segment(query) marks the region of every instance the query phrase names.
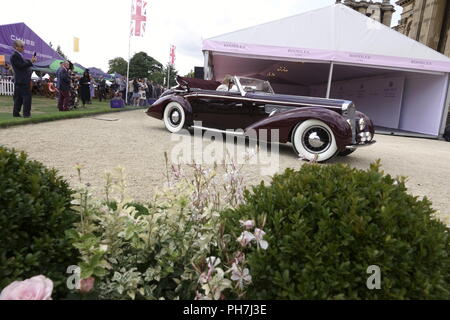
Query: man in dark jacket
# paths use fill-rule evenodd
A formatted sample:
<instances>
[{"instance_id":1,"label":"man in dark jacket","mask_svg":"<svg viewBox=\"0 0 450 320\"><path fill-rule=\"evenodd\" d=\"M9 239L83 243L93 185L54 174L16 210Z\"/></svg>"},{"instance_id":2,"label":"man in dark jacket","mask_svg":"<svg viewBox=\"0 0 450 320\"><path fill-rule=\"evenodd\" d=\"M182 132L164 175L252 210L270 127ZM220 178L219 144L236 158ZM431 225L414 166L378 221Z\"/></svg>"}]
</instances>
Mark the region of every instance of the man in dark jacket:
<instances>
[{"instance_id":1,"label":"man in dark jacket","mask_svg":"<svg viewBox=\"0 0 450 320\"><path fill-rule=\"evenodd\" d=\"M31 68L36 60L35 55L31 60L26 60L23 58L24 46L24 42L19 40L15 40L13 44L15 51L11 57L11 64L15 74L15 79L14 102L13 117L21 117L20 113L23 104L23 114L24 118L31 118L31 105L32 101L31 84L30 86L32 72Z\"/></svg>"},{"instance_id":2,"label":"man in dark jacket","mask_svg":"<svg viewBox=\"0 0 450 320\"><path fill-rule=\"evenodd\" d=\"M68 68L69 70L69 62L65 61L63 64L63 68L60 70L59 74L60 82L60 86L59 90L60 92L59 96L58 107L59 111L69 111L70 90L71 88L71 79L69 75Z\"/></svg>"}]
</instances>

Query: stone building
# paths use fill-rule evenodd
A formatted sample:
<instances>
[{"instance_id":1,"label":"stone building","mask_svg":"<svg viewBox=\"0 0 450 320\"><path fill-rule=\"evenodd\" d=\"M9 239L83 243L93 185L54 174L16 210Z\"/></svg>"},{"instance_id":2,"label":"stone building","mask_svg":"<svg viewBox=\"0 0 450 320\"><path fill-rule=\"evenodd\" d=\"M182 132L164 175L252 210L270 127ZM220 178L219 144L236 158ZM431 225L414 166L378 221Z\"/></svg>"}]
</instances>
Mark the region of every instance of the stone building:
<instances>
[{"instance_id":1,"label":"stone building","mask_svg":"<svg viewBox=\"0 0 450 320\"><path fill-rule=\"evenodd\" d=\"M391 5L389 0L383 0L382 2L364 1L347 0L341 1L342 0L337 0L336 3L342 3L347 6L367 16L372 18L377 21L380 22L389 27L391 27L392 17L395 11L395 6Z\"/></svg>"},{"instance_id":2,"label":"stone building","mask_svg":"<svg viewBox=\"0 0 450 320\"><path fill-rule=\"evenodd\" d=\"M450 1L446 0L400 0L395 3L403 8L399 24L395 29L399 32L408 36L450 57L450 39L449 35L450 29Z\"/></svg>"}]
</instances>

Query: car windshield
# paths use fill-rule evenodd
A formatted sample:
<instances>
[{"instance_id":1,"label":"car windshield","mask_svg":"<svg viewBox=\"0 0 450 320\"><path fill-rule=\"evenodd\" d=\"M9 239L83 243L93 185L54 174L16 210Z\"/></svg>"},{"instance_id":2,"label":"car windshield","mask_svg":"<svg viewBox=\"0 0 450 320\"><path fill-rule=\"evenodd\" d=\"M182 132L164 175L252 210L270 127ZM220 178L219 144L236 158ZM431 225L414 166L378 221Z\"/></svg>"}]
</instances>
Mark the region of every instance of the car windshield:
<instances>
[{"instance_id":1,"label":"car windshield","mask_svg":"<svg viewBox=\"0 0 450 320\"><path fill-rule=\"evenodd\" d=\"M245 92L256 92L261 93L274 94L274 93L273 89L268 81L261 80L257 79L241 77L237 77L238 81L239 81L242 88Z\"/></svg>"}]
</instances>

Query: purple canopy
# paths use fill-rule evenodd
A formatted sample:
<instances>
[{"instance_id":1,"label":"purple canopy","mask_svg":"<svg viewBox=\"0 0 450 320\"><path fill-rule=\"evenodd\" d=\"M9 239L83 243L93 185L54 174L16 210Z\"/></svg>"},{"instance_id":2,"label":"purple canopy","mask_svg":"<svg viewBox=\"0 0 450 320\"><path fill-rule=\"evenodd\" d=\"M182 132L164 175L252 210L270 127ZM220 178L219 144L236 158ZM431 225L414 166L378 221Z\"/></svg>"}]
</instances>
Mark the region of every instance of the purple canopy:
<instances>
[{"instance_id":1,"label":"purple canopy","mask_svg":"<svg viewBox=\"0 0 450 320\"><path fill-rule=\"evenodd\" d=\"M90 75L94 77L94 78L98 78L102 77L106 79L111 79L112 77L112 76L104 72L100 69L99 68L91 67L92 68L88 68Z\"/></svg>"},{"instance_id":2,"label":"purple canopy","mask_svg":"<svg viewBox=\"0 0 450 320\"><path fill-rule=\"evenodd\" d=\"M25 44L25 48L24 57L29 60L36 51L38 60L64 59L35 33L24 23L15 23L17 24L0 25L0 54L3 55L10 56L14 51L12 47L13 40L22 40Z\"/></svg>"}]
</instances>

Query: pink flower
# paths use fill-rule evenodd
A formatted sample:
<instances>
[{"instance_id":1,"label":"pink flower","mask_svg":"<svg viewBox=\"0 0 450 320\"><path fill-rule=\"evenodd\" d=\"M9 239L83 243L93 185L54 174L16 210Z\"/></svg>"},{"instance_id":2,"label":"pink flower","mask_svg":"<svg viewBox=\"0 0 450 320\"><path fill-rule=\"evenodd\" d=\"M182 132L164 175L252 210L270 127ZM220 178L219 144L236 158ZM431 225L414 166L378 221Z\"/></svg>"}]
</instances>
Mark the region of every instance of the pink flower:
<instances>
[{"instance_id":1,"label":"pink flower","mask_svg":"<svg viewBox=\"0 0 450 320\"><path fill-rule=\"evenodd\" d=\"M231 278L233 281L237 281L239 286L241 290L244 288L244 285L250 284L252 280L252 276L250 275L248 267L242 270L235 264L233 264L232 269L232 274Z\"/></svg>"},{"instance_id":2,"label":"pink flower","mask_svg":"<svg viewBox=\"0 0 450 320\"><path fill-rule=\"evenodd\" d=\"M94 288L95 278L91 277L88 278L84 279L83 278L80 282L80 291L83 293L89 293Z\"/></svg>"},{"instance_id":3,"label":"pink flower","mask_svg":"<svg viewBox=\"0 0 450 320\"><path fill-rule=\"evenodd\" d=\"M201 284L205 284L209 282L212 278L211 276L211 272L205 273L207 272L205 272L201 274L199 278L199 283Z\"/></svg>"},{"instance_id":4,"label":"pink flower","mask_svg":"<svg viewBox=\"0 0 450 320\"><path fill-rule=\"evenodd\" d=\"M237 251L239 252L236 252L234 256L233 263L238 264L239 264L245 261L245 254L243 252Z\"/></svg>"},{"instance_id":5,"label":"pink flower","mask_svg":"<svg viewBox=\"0 0 450 320\"><path fill-rule=\"evenodd\" d=\"M5 288L4 288L0 294L0 300L51 300L51 296L53 289L53 282L49 279L41 275L22 281L15 281Z\"/></svg>"},{"instance_id":6,"label":"pink flower","mask_svg":"<svg viewBox=\"0 0 450 320\"><path fill-rule=\"evenodd\" d=\"M241 220L240 221L241 226L248 230L253 229L255 226L255 222L253 220L249 220L245 221Z\"/></svg>"},{"instance_id":7,"label":"pink flower","mask_svg":"<svg viewBox=\"0 0 450 320\"><path fill-rule=\"evenodd\" d=\"M259 229L255 229L254 235L255 237L255 239L259 247L260 247L264 250L266 250L268 247L268 242L264 240L263 239L264 235L266 234L263 230Z\"/></svg>"},{"instance_id":8,"label":"pink flower","mask_svg":"<svg viewBox=\"0 0 450 320\"><path fill-rule=\"evenodd\" d=\"M255 236L251 233L247 231L244 231L241 235L237 240L241 245L242 247L246 247L252 240L255 240Z\"/></svg>"}]
</instances>

